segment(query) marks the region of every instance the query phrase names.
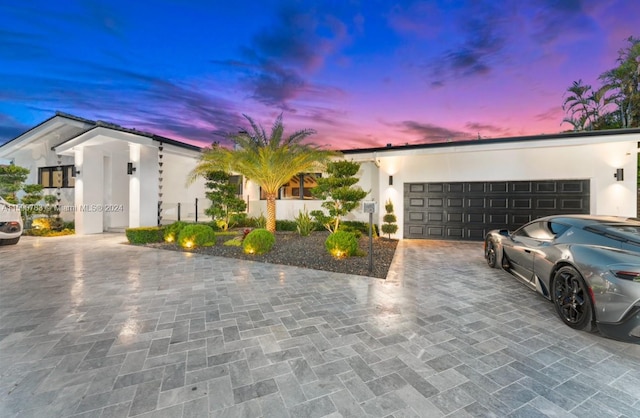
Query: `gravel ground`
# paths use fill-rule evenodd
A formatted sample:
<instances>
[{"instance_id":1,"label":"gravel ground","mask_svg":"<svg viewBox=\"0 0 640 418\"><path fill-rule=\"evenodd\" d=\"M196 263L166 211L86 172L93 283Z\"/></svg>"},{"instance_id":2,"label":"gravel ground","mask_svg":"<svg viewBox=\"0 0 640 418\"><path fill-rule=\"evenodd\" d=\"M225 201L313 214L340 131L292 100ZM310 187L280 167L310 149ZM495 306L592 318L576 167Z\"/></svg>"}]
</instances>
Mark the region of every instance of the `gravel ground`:
<instances>
[{"instance_id":1,"label":"gravel ground","mask_svg":"<svg viewBox=\"0 0 640 418\"><path fill-rule=\"evenodd\" d=\"M385 279L394 255L398 240L391 240L384 238L373 238L373 269L369 272L369 236L363 236L359 241L360 250L366 255L350 257L345 259L336 259L329 255L324 246L329 231L318 231L305 238L294 232L277 232L275 245L270 252L262 255L250 255L243 252L241 247L223 245L224 241L233 238L229 236L218 236L216 245L212 247L200 248L190 251L197 253L233 258L250 260L268 263L289 265L313 269L380 278ZM153 244L152 246L170 250L183 251L180 247L172 244Z\"/></svg>"}]
</instances>

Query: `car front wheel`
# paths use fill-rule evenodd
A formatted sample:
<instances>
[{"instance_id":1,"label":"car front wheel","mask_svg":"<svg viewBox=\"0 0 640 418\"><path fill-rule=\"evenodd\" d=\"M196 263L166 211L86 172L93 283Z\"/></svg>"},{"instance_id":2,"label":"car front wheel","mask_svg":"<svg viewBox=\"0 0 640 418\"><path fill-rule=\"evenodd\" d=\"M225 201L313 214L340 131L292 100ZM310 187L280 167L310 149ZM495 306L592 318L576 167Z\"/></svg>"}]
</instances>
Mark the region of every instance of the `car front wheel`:
<instances>
[{"instance_id":1,"label":"car front wheel","mask_svg":"<svg viewBox=\"0 0 640 418\"><path fill-rule=\"evenodd\" d=\"M554 277L553 290L554 305L558 314L565 324L574 329L588 331L593 331L595 328L594 324L592 303L590 298L588 289L583 279L578 271L570 266L564 266L557 271Z\"/></svg>"},{"instance_id":2,"label":"car front wheel","mask_svg":"<svg viewBox=\"0 0 640 418\"><path fill-rule=\"evenodd\" d=\"M485 251L485 257L487 261L487 264L493 269L496 265L497 261L497 257L495 245L492 239L488 239L486 242Z\"/></svg>"}]
</instances>

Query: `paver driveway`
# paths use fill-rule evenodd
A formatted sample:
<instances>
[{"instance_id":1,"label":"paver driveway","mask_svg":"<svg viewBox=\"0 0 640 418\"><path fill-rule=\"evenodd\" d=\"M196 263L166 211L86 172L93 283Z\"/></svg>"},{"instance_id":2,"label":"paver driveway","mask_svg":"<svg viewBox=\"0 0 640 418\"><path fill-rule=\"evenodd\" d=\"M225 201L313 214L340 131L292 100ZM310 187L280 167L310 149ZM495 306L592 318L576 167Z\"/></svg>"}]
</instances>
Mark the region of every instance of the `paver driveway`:
<instances>
[{"instance_id":1,"label":"paver driveway","mask_svg":"<svg viewBox=\"0 0 640 418\"><path fill-rule=\"evenodd\" d=\"M481 244L402 240L387 281L369 278L123 245L124 235L107 234L98 236L45 239L26 237L16 246L0 248L0 416L155 417L311 417L568 416L589 417L640 416L640 346L610 340L569 329L556 318L551 304L524 288L505 273L487 268L481 254Z\"/></svg>"}]
</instances>

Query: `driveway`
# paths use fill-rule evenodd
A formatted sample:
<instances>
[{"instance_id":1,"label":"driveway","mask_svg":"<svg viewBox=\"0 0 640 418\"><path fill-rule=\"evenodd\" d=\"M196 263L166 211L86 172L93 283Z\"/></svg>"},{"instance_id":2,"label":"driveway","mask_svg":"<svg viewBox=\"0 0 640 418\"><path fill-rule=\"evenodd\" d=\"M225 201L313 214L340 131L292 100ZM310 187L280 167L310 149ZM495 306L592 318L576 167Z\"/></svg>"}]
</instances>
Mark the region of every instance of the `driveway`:
<instances>
[{"instance_id":1,"label":"driveway","mask_svg":"<svg viewBox=\"0 0 640 418\"><path fill-rule=\"evenodd\" d=\"M554 313L552 304L523 287L502 271L487 268L479 243L401 240L387 281L283 266L128 246L122 233L93 236L49 238L24 237L17 246L0 247L0 417L148 417L424 417L515 416L599 417L640 416L640 347L573 330L563 325Z\"/></svg>"}]
</instances>

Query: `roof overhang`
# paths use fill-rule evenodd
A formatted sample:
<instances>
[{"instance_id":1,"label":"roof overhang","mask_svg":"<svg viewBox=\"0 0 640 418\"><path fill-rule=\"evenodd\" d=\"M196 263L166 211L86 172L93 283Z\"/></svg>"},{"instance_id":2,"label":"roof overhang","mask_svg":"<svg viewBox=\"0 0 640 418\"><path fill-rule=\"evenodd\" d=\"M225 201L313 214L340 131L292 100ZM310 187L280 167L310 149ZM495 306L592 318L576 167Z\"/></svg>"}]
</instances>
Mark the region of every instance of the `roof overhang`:
<instances>
[{"instance_id":1,"label":"roof overhang","mask_svg":"<svg viewBox=\"0 0 640 418\"><path fill-rule=\"evenodd\" d=\"M96 123L94 122L79 118L68 116L64 114L58 113L57 114L39 124L13 139L0 146L0 158L7 158L17 151L37 142L48 136L52 136L59 135L60 142L64 141L65 135L64 130L70 127L77 129L88 129Z\"/></svg>"},{"instance_id":2,"label":"roof overhang","mask_svg":"<svg viewBox=\"0 0 640 418\"><path fill-rule=\"evenodd\" d=\"M174 141L149 135L144 133L132 132L111 127L98 125L80 134L53 148L56 153L62 155L75 155L75 151L87 147L102 147L125 146L129 144L135 144L152 147L163 147L163 152L168 153L193 157L200 155L200 149L196 147L184 147L175 145Z\"/></svg>"}]
</instances>

